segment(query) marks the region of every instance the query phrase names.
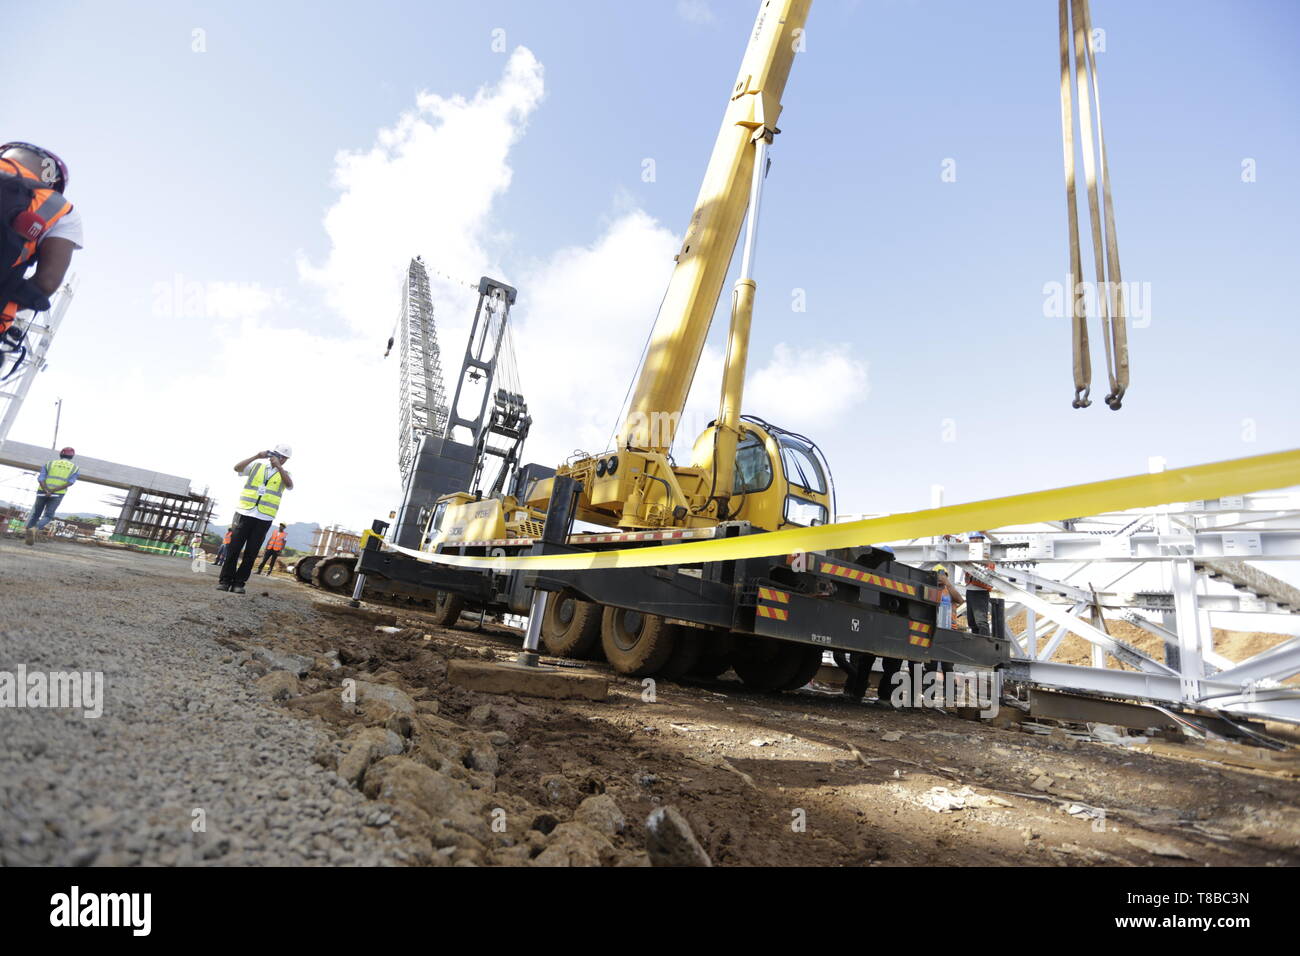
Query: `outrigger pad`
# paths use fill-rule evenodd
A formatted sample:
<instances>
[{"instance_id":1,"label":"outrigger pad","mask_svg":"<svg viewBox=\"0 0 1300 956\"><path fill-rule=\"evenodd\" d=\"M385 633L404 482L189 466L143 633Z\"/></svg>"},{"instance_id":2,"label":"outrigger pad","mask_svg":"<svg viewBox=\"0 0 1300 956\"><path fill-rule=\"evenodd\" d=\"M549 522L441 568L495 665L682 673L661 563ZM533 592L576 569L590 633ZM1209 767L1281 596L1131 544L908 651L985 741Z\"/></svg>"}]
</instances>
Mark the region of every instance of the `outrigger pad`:
<instances>
[{"instance_id":1,"label":"outrigger pad","mask_svg":"<svg viewBox=\"0 0 1300 956\"><path fill-rule=\"evenodd\" d=\"M601 701L606 699L608 691L608 679L603 676L570 668L559 668L542 665L528 666L505 662L486 662L457 659L449 662L447 677L452 685L479 692L495 694L513 694L554 699L583 699Z\"/></svg>"}]
</instances>

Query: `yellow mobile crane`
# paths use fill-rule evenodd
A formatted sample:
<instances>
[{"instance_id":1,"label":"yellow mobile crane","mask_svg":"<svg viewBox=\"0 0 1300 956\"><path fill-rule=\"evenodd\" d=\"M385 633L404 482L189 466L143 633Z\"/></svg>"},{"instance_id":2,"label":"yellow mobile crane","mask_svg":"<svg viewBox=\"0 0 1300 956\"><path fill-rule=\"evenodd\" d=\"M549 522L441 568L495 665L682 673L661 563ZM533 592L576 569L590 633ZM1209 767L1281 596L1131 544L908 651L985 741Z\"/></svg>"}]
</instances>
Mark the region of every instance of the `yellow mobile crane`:
<instances>
[{"instance_id":1,"label":"yellow mobile crane","mask_svg":"<svg viewBox=\"0 0 1300 956\"><path fill-rule=\"evenodd\" d=\"M723 521L747 521L765 530L827 522L832 508L830 481L824 460L811 441L741 414L750 329L756 286L752 271L768 147L776 133L782 95L812 0L766 0L760 9L651 338L614 451L570 462L556 471L582 483L576 518L628 530L712 527ZM718 417L695 442L690 465L674 465L669 454L748 209L740 273L733 292L731 323ZM455 502L442 519L441 529L466 529L469 539L485 537L472 514L483 510L479 502ZM535 483L526 504L542 513L549 504L552 481ZM441 539L453 543L456 534Z\"/></svg>"},{"instance_id":2,"label":"yellow mobile crane","mask_svg":"<svg viewBox=\"0 0 1300 956\"><path fill-rule=\"evenodd\" d=\"M781 99L812 0L763 0L614 450L570 462L499 501L457 494L439 500L426 539L429 550L467 555L502 555L657 545L665 541L748 534L829 522L834 507L830 471L813 441L741 413L754 295L753 265L768 147L776 133ZM894 562L889 551L864 546L793 561L783 556L680 567L532 573L481 571L423 563L381 545L384 524L377 523L357 565L358 572L415 581L443 590L442 619L454 622L462 609L532 611L542 641L553 654L574 657L604 656L621 673L636 676L715 676L732 665L746 683L765 690L804 686L820 664L825 648L996 668L1008 659L1009 645L998 622L992 635L978 635L935 626L940 595L934 574ZM730 330L718 417L695 442L690 465L675 465L669 453L747 213L740 271L733 293ZM618 529L612 534L569 534L576 519Z\"/></svg>"},{"instance_id":3,"label":"yellow mobile crane","mask_svg":"<svg viewBox=\"0 0 1300 956\"><path fill-rule=\"evenodd\" d=\"M768 147L776 133L782 97L812 0L767 0L761 7L730 98L614 452L573 462L558 470L582 482L577 518L627 529L712 526L724 520L746 520L766 530L828 522L832 503L825 467L811 442L740 415L756 286L752 273ZM718 418L697 438L689 466L675 466L668 457L748 209L740 272L733 291L730 328ZM544 507L548 489L542 485L528 504Z\"/></svg>"}]
</instances>

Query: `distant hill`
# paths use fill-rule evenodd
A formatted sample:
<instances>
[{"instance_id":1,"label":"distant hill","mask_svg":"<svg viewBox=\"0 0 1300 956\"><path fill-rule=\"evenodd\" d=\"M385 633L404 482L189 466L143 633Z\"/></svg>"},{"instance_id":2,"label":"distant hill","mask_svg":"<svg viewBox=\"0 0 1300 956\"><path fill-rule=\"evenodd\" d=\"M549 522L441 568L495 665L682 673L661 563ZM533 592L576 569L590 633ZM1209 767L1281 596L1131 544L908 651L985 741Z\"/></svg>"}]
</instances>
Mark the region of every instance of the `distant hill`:
<instances>
[{"instance_id":1,"label":"distant hill","mask_svg":"<svg viewBox=\"0 0 1300 956\"><path fill-rule=\"evenodd\" d=\"M286 543L288 547L298 551L310 551L312 546L313 534L320 526L316 523L300 522L287 524L286 533ZM229 525L212 523L208 527L209 532L216 534L218 538L223 537Z\"/></svg>"}]
</instances>

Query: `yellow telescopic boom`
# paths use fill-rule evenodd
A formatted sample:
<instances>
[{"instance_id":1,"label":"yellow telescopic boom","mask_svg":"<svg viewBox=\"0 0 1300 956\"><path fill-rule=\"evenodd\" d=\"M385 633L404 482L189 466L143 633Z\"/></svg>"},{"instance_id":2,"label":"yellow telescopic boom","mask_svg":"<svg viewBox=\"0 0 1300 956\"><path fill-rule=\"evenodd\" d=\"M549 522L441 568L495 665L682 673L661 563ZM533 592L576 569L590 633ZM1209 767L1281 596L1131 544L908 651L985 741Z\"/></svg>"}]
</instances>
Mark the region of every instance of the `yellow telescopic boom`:
<instances>
[{"instance_id":1,"label":"yellow telescopic boom","mask_svg":"<svg viewBox=\"0 0 1300 956\"><path fill-rule=\"evenodd\" d=\"M635 389L627 418L620 432L618 446L667 453L672 444L679 417L685 405L747 209L755 166L756 142L769 142L780 112L780 102L812 0L763 0L708 166ZM729 352L740 361L739 368L729 361L728 377L742 376L746 342L737 342L734 327ZM747 321L742 336L748 339Z\"/></svg>"}]
</instances>

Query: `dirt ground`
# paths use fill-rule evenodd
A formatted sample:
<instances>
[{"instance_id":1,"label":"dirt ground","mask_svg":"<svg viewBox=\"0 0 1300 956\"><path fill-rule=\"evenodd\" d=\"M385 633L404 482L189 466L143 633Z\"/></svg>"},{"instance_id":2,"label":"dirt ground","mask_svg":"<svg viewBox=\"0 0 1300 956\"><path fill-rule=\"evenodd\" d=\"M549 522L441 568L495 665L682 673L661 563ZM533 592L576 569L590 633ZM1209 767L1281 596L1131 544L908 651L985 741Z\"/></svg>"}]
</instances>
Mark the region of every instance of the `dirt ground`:
<instances>
[{"instance_id":1,"label":"dirt ground","mask_svg":"<svg viewBox=\"0 0 1300 956\"><path fill-rule=\"evenodd\" d=\"M163 805L202 806L243 799L231 825L231 849L198 847L194 862L434 865L647 865L647 819L656 808L676 808L714 865L1286 866L1300 863L1300 756L1235 745L1207 746L1158 740L1123 746L1057 730L1042 735L1004 718L978 723L933 710L894 712L844 700L830 683L783 695L750 693L733 676L706 683L645 685L592 665L611 679L606 701L553 701L474 693L446 679L451 659L512 660L520 644L518 631L465 619L453 629L436 627L425 613L376 606L356 614L339 597L302 585L286 574L254 579L244 597L216 591L213 574L192 574L185 562L69 544L29 550L0 541L14 592L34 610L0 627L0 670L14 666L13 653L43 654L47 667L90 666L110 674L106 720L88 732L83 721L24 710L31 753L3 790L14 833L0 832L0 850L17 860L190 861L165 825L119 824ZM72 818L94 802L102 774L120 766L145 768L161 782L135 792L137 770L112 785L123 801L114 824ZM929 807L946 793L962 796L965 805L939 813ZM89 642L98 656L90 664L61 660ZM64 809L45 795L69 790L73 774L78 797ZM220 741L220 751L196 760L198 743ZM150 741L175 738L195 746L151 747ZM211 694L186 689L206 678ZM51 652L60 633L68 650Z\"/></svg>"},{"instance_id":2,"label":"dirt ground","mask_svg":"<svg viewBox=\"0 0 1300 956\"><path fill-rule=\"evenodd\" d=\"M421 612L396 612L401 634L379 633L369 621L318 613L315 619L269 618L257 640L279 641L299 652L321 654L337 646L348 674L400 687L422 704L436 702L438 717L463 727L500 728L510 740L497 746L496 791L518 796L564 820L568 808L549 797L543 779L559 773L581 794L612 795L630 825L614 842L625 864L640 862L641 822L658 805L678 807L716 865L1293 865L1300 861L1300 796L1293 759L1270 771L1231 766L1203 747L1164 744L1162 754L1079 739L1059 730L1047 736L934 713L883 711L844 701L831 686L782 695L752 694L733 679L693 684L658 683L649 702L642 684L595 665L612 680L605 703L519 699L468 692L446 683L446 662L453 657L512 659L521 639L515 631L466 619L454 629L439 628ZM974 790L976 806L937 813L922 798L937 787ZM343 602L304 588L304 596L321 603Z\"/></svg>"}]
</instances>

